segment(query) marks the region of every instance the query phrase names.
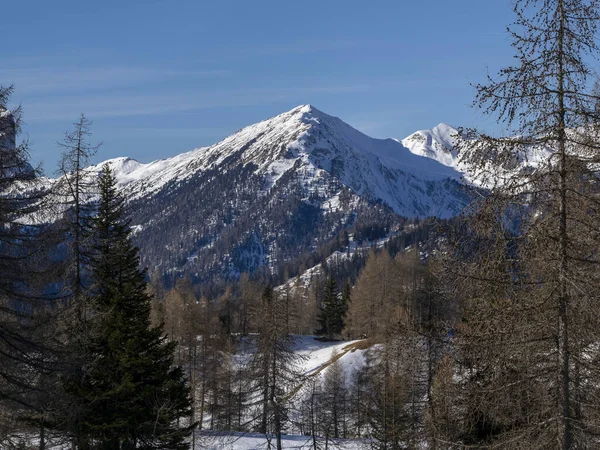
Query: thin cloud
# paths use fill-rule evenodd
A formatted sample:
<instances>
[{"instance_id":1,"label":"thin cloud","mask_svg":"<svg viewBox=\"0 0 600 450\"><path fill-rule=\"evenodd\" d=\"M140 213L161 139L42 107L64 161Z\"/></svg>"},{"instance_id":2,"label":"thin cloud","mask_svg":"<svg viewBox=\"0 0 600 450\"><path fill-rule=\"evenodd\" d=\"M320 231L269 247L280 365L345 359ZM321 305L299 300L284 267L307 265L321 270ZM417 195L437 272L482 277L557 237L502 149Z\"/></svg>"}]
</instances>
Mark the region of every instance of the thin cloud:
<instances>
[{"instance_id":1,"label":"thin cloud","mask_svg":"<svg viewBox=\"0 0 600 450\"><path fill-rule=\"evenodd\" d=\"M20 95L28 96L36 94L48 95L65 92L99 90L136 85L140 83L158 82L181 78L189 79L205 77L221 77L234 75L232 71L226 70L205 70L191 71L164 69L117 66L112 67L89 67L85 68L67 67L50 67L10 69L0 69L0 84L14 84Z\"/></svg>"},{"instance_id":2,"label":"thin cloud","mask_svg":"<svg viewBox=\"0 0 600 450\"><path fill-rule=\"evenodd\" d=\"M25 116L28 122L41 122L69 120L84 111L91 119L171 114L182 112L214 108L252 106L297 100L300 104L318 94L341 94L365 92L371 89L370 85L353 84L351 85L333 85L317 86L243 89L214 91L201 91L186 93L152 95L147 93L136 95L121 95L115 94L50 98L28 102L24 107Z\"/></svg>"}]
</instances>

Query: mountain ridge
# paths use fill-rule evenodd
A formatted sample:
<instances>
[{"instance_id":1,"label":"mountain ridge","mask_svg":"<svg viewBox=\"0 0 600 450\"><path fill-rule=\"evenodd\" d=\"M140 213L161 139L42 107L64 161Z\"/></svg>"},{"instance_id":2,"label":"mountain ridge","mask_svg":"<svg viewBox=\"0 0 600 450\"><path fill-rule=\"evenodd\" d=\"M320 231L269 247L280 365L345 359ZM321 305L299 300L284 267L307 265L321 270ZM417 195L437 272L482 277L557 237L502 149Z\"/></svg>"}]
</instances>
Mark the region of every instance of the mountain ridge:
<instances>
[{"instance_id":1,"label":"mountain ridge","mask_svg":"<svg viewBox=\"0 0 600 450\"><path fill-rule=\"evenodd\" d=\"M359 195L384 202L400 215L411 216L436 215L449 218L459 212L459 207L448 205L429 205L420 197L415 196L406 186L416 187L417 181L439 182L443 180L459 181L461 174L453 168L438 163L434 159L416 154L395 139L374 139L353 128L338 118L329 115L308 104L299 106L285 113L243 128L232 135L211 146L198 148L176 156L147 163L142 163L127 157L114 158L93 166L90 170L99 170L103 164L109 164L113 168L119 185L133 198L151 194L173 180L183 181L199 171L205 171L221 165L228 158L236 154L243 165L255 164L257 174L265 175L265 189L271 188L283 174L298 164L306 171L326 171L339 178L341 182L353 190ZM411 202L407 202L401 197L409 197Z\"/></svg>"},{"instance_id":2,"label":"mountain ridge","mask_svg":"<svg viewBox=\"0 0 600 450\"><path fill-rule=\"evenodd\" d=\"M136 244L140 247L142 264L172 280L186 273L199 283L236 278L243 272L264 271L283 280L285 274L293 276L323 261L334 252L343 248L349 234L372 241L396 232L415 218L432 217L449 218L459 214L469 199L460 180L460 172L433 159L415 154L395 139L373 139L337 118L324 113L311 105L302 105L287 112L243 128L213 145L192 150L170 158L144 163L125 157L114 158L89 168L89 172L99 172L103 164L109 164L127 201Z\"/></svg>"}]
</instances>

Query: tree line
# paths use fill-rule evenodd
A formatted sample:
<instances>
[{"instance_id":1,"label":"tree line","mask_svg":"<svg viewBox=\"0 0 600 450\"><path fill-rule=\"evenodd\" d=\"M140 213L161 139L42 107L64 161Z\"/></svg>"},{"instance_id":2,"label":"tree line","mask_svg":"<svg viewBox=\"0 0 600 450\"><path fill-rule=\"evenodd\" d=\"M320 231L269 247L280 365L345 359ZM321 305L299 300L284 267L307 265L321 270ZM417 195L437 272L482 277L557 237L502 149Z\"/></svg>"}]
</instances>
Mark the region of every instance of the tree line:
<instances>
[{"instance_id":1,"label":"tree line","mask_svg":"<svg viewBox=\"0 0 600 450\"><path fill-rule=\"evenodd\" d=\"M365 439L377 448L405 448L408 438L416 447L429 427L428 421L436 369L449 347L447 324L452 316L421 252L413 248L393 257L387 249L372 250L354 286L337 282L333 270L307 288L293 285L274 290L266 281L244 276L239 284L215 299L198 296L197 291L190 279L180 279L172 290L155 286L154 321L163 322L170 340L178 342L176 361L184 370L191 383L195 417L200 429L228 433L260 432L273 437L273 449L280 443L282 434L306 435L312 449L339 445L341 439ZM332 354L328 365L315 373L304 371L306 362L298 353L299 338L298 329L325 342L346 340L365 359L351 371L345 368L341 354ZM308 318L305 311L313 301L312 315Z\"/></svg>"}]
</instances>

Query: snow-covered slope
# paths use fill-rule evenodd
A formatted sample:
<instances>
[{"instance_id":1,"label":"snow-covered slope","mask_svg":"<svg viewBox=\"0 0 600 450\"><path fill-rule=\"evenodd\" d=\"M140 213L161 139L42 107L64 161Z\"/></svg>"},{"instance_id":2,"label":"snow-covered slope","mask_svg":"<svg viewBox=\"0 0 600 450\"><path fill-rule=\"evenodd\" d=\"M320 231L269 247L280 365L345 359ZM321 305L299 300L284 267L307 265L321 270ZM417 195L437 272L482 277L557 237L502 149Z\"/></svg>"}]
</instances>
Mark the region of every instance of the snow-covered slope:
<instances>
[{"instance_id":1,"label":"snow-covered slope","mask_svg":"<svg viewBox=\"0 0 600 450\"><path fill-rule=\"evenodd\" d=\"M301 266L310 267L321 261L310 257L342 233L357 224L364 228L390 227L397 216L449 218L458 214L468 200L460 181L460 172L427 156L419 155L394 139L373 139L354 129L339 119L322 112L310 105L303 105L272 118L244 128L216 144L150 163L143 163L124 157L109 160L88 169L98 172L104 164L110 165L128 201L136 240L141 249L142 263L152 270L176 275L185 272L198 279L212 279L216 275L228 278L266 266L273 274L285 263L291 273Z\"/></svg>"},{"instance_id":2,"label":"snow-covered slope","mask_svg":"<svg viewBox=\"0 0 600 450\"><path fill-rule=\"evenodd\" d=\"M344 371L346 384L350 385L352 375L365 366L365 356L373 347L366 341L326 341L318 340L313 336L296 336L294 350L302 359L302 371L305 377L290 400L292 402L291 415L292 423L297 412L298 404L307 391L302 389L303 385L318 377L323 377L334 360L338 360ZM273 446L275 437L257 433L228 432L224 431L219 432L210 430L210 415L204 411L205 420L204 427L195 431L195 450L256 450L269 448L269 440ZM328 448L343 450L358 450L364 448L371 448L371 442L367 439L330 439L326 440ZM284 449L294 449L313 448L313 437L296 434L285 434L283 438L282 445ZM61 442L54 443L51 438L46 444L49 450L65 450L71 447ZM32 448L38 443L35 437L23 436L22 440ZM317 436L315 440L320 448L325 448L325 438ZM240 354L236 357L242 363L252 356L247 354ZM292 431L298 433L298 428L292 425Z\"/></svg>"},{"instance_id":3,"label":"snow-covered slope","mask_svg":"<svg viewBox=\"0 0 600 450\"><path fill-rule=\"evenodd\" d=\"M429 130L419 130L401 141L402 145L409 149L413 154L423 156L435 160L444 165L458 170L459 160L458 155L454 147L458 138L458 130L444 122Z\"/></svg>"},{"instance_id":4,"label":"snow-covered slope","mask_svg":"<svg viewBox=\"0 0 600 450\"><path fill-rule=\"evenodd\" d=\"M464 139L457 129L444 122L429 130L420 130L399 141L414 154L430 158L463 174L466 180L475 185L486 187L486 181L479 178L464 155L459 154L455 147ZM501 178L519 172L525 173L547 162L553 153L550 148L539 146L529 146L521 149L521 154L517 155L506 162L503 167L495 168L497 181L501 182Z\"/></svg>"},{"instance_id":5,"label":"snow-covered slope","mask_svg":"<svg viewBox=\"0 0 600 450\"><path fill-rule=\"evenodd\" d=\"M366 363L366 355L373 347L366 341L326 341L318 340L313 336L297 336L294 351L303 359L302 368L304 378L294 390L295 394L291 398L290 418L292 423L296 420L302 399L310 392L307 388L312 380L318 379L322 380L334 361L338 361L343 370L346 384L350 386L352 378L358 370L362 369ZM208 430L211 421L207 418L204 430L196 433L196 449L256 450L269 448L269 439L274 446L273 435L267 439L266 435L255 433L240 433L216 432ZM327 439L319 436L315 437L296 434L283 435L282 444L283 449L305 449L312 448L316 440L317 448L329 448L343 450L356 450L364 448L371 448L373 443L368 439ZM297 434L299 430L292 425L291 430ZM242 361L247 360L247 355L240 355Z\"/></svg>"},{"instance_id":6,"label":"snow-covered slope","mask_svg":"<svg viewBox=\"0 0 600 450\"><path fill-rule=\"evenodd\" d=\"M127 191L132 199L153 194L169 183L188 179L198 173L220 167L233 155L239 164L256 166L254 172L265 177L264 189L268 190L286 173L293 170L309 179L319 177L325 170L360 196L383 201L397 213L406 216L430 216L451 217L461 210L463 197L457 194L457 183L460 175L451 164L440 164L428 154L421 154L392 139L373 139L354 129L339 119L328 115L309 105L304 105L273 118L245 128L213 146L198 149L167 159L145 164L126 158L118 158L106 161L116 173L119 184Z\"/></svg>"}]
</instances>

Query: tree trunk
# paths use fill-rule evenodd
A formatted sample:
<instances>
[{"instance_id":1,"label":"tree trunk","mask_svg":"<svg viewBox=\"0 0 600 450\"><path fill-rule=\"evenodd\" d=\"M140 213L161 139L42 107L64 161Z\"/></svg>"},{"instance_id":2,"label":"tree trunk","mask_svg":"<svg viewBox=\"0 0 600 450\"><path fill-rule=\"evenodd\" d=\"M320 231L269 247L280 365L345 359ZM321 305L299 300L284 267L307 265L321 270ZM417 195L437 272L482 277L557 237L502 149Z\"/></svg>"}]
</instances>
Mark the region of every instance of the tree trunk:
<instances>
[{"instance_id":1,"label":"tree trunk","mask_svg":"<svg viewBox=\"0 0 600 450\"><path fill-rule=\"evenodd\" d=\"M558 38L559 66L557 92L558 90L558 149L560 161L559 173L560 177L559 196L560 194L559 225L559 294L558 317L558 362L560 367L558 383L559 389L559 406L560 413L559 430L562 450L571 450L572 442L570 394L570 364L569 341L569 296L567 288L567 250L568 241L567 218L567 195L566 126L565 122L566 116L564 76L564 42L565 36L564 23L565 19L564 0L558 0L558 12L560 23Z\"/></svg>"}]
</instances>

